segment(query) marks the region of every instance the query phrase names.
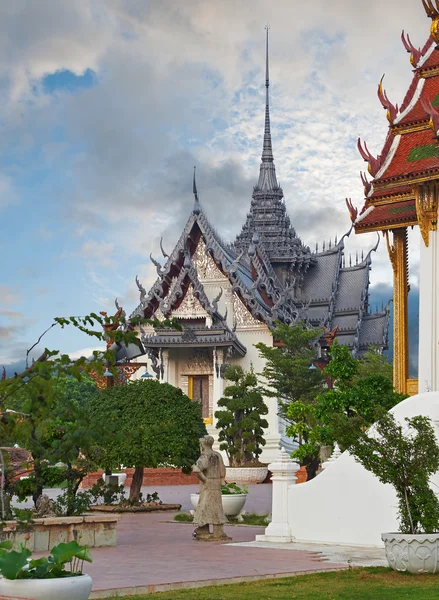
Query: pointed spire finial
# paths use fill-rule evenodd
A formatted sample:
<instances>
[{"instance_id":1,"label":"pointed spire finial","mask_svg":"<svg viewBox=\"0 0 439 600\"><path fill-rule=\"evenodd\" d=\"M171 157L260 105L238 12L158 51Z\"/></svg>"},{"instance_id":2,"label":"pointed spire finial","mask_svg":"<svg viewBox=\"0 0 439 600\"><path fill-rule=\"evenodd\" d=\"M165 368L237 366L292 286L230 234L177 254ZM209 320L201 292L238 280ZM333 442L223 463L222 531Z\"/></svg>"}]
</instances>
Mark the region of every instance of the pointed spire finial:
<instances>
[{"instance_id":1,"label":"pointed spire finial","mask_svg":"<svg viewBox=\"0 0 439 600\"><path fill-rule=\"evenodd\" d=\"M273 154L272 147L270 122L269 103L269 66L268 43L268 38L269 26L265 25L266 35L266 71L265 78L266 96L265 119L263 149L260 168L260 172L258 184L258 188L263 191L268 191L279 188L276 177Z\"/></svg>"},{"instance_id":2,"label":"pointed spire finial","mask_svg":"<svg viewBox=\"0 0 439 600\"><path fill-rule=\"evenodd\" d=\"M194 166L193 179L193 193L195 197L195 201L193 211L195 214L199 214L201 210L196 184L196 166Z\"/></svg>"}]
</instances>

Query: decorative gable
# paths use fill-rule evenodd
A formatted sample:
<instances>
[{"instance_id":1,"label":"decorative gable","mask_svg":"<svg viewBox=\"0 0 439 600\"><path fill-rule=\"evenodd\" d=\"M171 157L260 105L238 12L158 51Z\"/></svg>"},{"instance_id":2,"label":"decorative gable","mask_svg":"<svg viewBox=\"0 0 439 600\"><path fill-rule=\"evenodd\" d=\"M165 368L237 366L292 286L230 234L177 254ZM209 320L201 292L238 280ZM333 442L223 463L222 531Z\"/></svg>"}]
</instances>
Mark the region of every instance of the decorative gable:
<instances>
[{"instance_id":1,"label":"decorative gable","mask_svg":"<svg viewBox=\"0 0 439 600\"><path fill-rule=\"evenodd\" d=\"M190 285L182 301L178 307L172 311L171 316L176 318L185 319L205 319L209 317L208 313L203 307L199 300L196 297L194 293L194 289L192 285Z\"/></svg>"},{"instance_id":2,"label":"decorative gable","mask_svg":"<svg viewBox=\"0 0 439 600\"><path fill-rule=\"evenodd\" d=\"M206 251L206 245L202 237L200 239L196 249L192 258L192 260L197 271L198 278L201 280L219 280L228 281L225 276L218 267L210 255Z\"/></svg>"}]
</instances>

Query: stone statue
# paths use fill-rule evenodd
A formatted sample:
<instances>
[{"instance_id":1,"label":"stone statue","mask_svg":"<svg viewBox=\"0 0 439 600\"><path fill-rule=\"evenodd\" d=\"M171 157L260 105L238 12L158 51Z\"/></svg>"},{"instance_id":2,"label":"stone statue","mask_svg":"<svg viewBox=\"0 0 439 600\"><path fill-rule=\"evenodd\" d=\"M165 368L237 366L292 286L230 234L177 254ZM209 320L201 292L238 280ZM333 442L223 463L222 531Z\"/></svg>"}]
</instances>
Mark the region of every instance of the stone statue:
<instances>
[{"instance_id":1,"label":"stone statue","mask_svg":"<svg viewBox=\"0 0 439 600\"><path fill-rule=\"evenodd\" d=\"M223 460L219 452L213 450L214 439L210 436L204 436L200 441L200 448L201 454L196 464L192 467L193 473L200 479L199 501L194 514L193 522L197 526L194 532L194 538L198 540L231 540L224 532L223 525L228 522L222 507L221 490L225 475L225 468ZM209 527L212 524L213 532L211 533Z\"/></svg>"},{"instance_id":2,"label":"stone statue","mask_svg":"<svg viewBox=\"0 0 439 600\"><path fill-rule=\"evenodd\" d=\"M37 518L52 517L56 516L54 509L54 504L47 494L42 494L38 499L36 503L36 508L35 517Z\"/></svg>"}]
</instances>

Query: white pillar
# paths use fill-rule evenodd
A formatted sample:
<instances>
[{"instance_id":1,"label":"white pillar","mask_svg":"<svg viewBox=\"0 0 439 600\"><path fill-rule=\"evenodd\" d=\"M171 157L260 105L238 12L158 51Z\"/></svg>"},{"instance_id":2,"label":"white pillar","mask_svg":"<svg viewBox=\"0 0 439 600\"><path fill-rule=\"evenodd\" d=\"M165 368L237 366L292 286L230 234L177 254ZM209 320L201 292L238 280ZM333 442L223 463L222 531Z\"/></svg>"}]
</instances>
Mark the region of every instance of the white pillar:
<instances>
[{"instance_id":1,"label":"white pillar","mask_svg":"<svg viewBox=\"0 0 439 600\"><path fill-rule=\"evenodd\" d=\"M218 403L219 399L223 396L224 390L224 379L219 371L217 373L217 365L221 366L223 364L225 351L222 349L216 349L213 353L213 388L212 411L213 425L215 426L216 423L214 415L216 410L218 409Z\"/></svg>"},{"instance_id":2,"label":"white pillar","mask_svg":"<svg viewBox=\"0 0 439 600\"><path fill-rule=\"evenodd\" d=\"M298 464L291 459L286 451L282 447L279 460L268 465L268 469L272 472L272 520L266 529L264 535L260 536L256 536L256 540L268 542L285 543L291 542L293 539L292 531L288 522L288 487L296 483L296 478L295 474L300 468Z\"/></svg>"},{"instance_id":3,"label":"white pillar","mask_svg":"<svg viewBox=\"0 0 439 600\"><path fill-rule=\"evenodd\" d=\"M421 239L420 260L420 288L419 321L419 344L418 393L429 391L439 391L439 269L439 248L438 231L429 231L429 247L426 247Z\"/></svg>"},{"instance_id":4,"label":"white pillar","mask_svg":"<svg viewBox=\"0 0 439 600\"><path fill-rule=\"evenodd\" d=\"M162 357L163 363L163 376L162 381L168 383L169 381L169 349L165 349L164 348Z\"/></svg>"}]
</instances>

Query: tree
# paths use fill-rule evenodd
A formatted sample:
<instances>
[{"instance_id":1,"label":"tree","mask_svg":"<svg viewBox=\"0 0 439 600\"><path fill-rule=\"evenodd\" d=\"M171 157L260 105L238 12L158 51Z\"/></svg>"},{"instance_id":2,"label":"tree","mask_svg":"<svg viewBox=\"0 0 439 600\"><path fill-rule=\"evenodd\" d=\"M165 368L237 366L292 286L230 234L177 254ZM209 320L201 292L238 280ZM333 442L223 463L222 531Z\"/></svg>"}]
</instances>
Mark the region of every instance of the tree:
<instances>
[{"instance_id":1,"label":"tree","mask_svg":"<svg viewBox=\"0 0 439 600\"><path fill-rule=\"evenodd\" d=\"M359 428L357 423L345 415L339 421L338 437L349 451L366 469L370 471L383 483L392 485L396 492L398 500L400 531L404 533L431 533L439 531L439 500L429 484L429 477L439 470L439 449L431 421L427 417L417 416L410 419L406 418L406 426L397 423L391 413L382 416L370 431Z\"/></svg>"},{"instance_id":2,"label":"tree","mask_svg":"<svg viewBox=\"0 0 439 600\"><path fill-rule=\"evenodd\" d=\"M138 502L143 479L144 467L153 468L161 466L182 468L183 472L189 473L193 464L199 456L199 438L205 435L206 431L201 415L201 406L196 402L191 401L179 388L153 380L146 381L140 380L104 390L89 397L87 409L91 418L99 422L108 429L111 435L107 437L101 447L103 454L100 465L106 468L120 467L121 464L135 468L129 499L134 503Z\"/></svg>"},{"instance_id":3,"label":"tree","mask_svg":"<svg viewBox=\"0 0 439 600\"><path fill-rule=\"evenodd\" d=\"M35 503L42 491L43 481L42 467L43 461L53 459L55 454L62 460L52 443L58 442L58 449L70 450L79 447L67 439L71 436L78 438L73 426L66 429L65 434L66 445L52 438L49 429L58 416L56 412L56 398L60 391L59 386L62 380L74 378L79 380L87 374L93 372L102 375L104 368L110 369L116 376L116 354L115 345L140 344L134 326L151 323L156 328L164 327L179 328L177 321L173 319L160 322L147 319L134 318L130 320L129 327L123 327L128 324L119 309L117 315L109 318L105 313L98 315L94 313L81 317L55 318L53 323L41 334L37 341L26 351L26 365L24 371L11 378L0 380L0 432L3 440L18 439L25 440L34 457L35 485L33 496ZM107 349L94 351L91 357L81 357L75 360L57 350L45 349L35 361L30 362L31 353L40 343L43 337L54 327L64 327L73 326L103 344L107 344ZM1 484L0 489L1 518L5 519L4 476L4 457L0 449ZM18 404L25 408L17 415L9 411L15 411ZM68 452L67 461L72 457Z\"/></svg>"},{"instance_id":4,"label":"tree","mask_svg":"<svg viewBox=\"0 0 439 600\"><path fill-rule=\"evenodd\" d=\"M226 452L231 467L252 466L258 463L258 458L262 451L261 446L265 445L265 440L263 436L264 428L268 427L268 422L260 416L267 414L268 410L258 385L257 379L252 367L249 372L245 372L241 366L234 365L227 368L225 372L225 379L233 383L224 390L224 395L218 402L218 406L223 409L215 412L216 426L219 432L220 449Z\"/></svg>"},{"instance_id":5,"label":"tree","mask_svg":"<svg viewBox=\"0 0 439 600\"><path fill-rule=\"evenodd\" d=\"M331 360L325 370L325 374L335 382L333 387L317 397L315 407L315 415L322 425L327 436L336 441L344 448L343 440L337 438L338 432L342 431L340 423L345 423L345 418L354 420L358 429L365 429L374 423L378 418L404 399L406 395L395 393L392 381L384 374L385 370L381 369L382 361L377 359L376 354L367 353L365 359L355 360L346 346L341 346L336 339L330 351Z\"/></svg>"},{"instance_id":6,"label":"tree","mask_svg":"<svg viewBox=\"0 0 439 600\"><path fill-rule=\"evenodd\" d=\"M376 349L372 345L360 360L359 358L356 378L361 379L375 375L378 375L386 378L391 382L393 382L393 365L387 360L386 356Z\"/></svg>"},{"instance_id":7,"label":"tree","mask_svg":"<svg viewBox=\"0 0 439 600\"><path fill-rule=\"evenodd\" d=\"M286 433L290 436L299 444L299 448L293 453L293 457L297 458L301 464L306 466L309 480L314 477L318 466L318 445L311 440L310 436L315 424L313 404L317 395L324 389L325 382L322 372L317 368L312 368L313 364L317 359L317 343L322 334L320 329L310 328L299 322L294 327L278 322L272 337L276 345L272 348L261 343L255 345L266 362L262 375L269 385L264 390L265 395L278 398L280 415L288 422Z\"/></svg>"},{"instance_id":8,"label":"tree","mask_svg":"<svg viewBox=\"0 0 439 600\"><path fill-rule=\"evenodd\" d=\"M278 322L273 333L274 347L268 346L262 343L256 344L260 354L266 361L262 374L268 385L264 390L265 395L278 398L280 412L282 416L286 417L287 408L290 403L300 401L307 403L312 402L319 391L323 389L324 379L320 369L309 369L317 359L317 352L316 345L322 333L319 329L307 327L300 322L293 326Z\"/></svg>"}]
</instances>

